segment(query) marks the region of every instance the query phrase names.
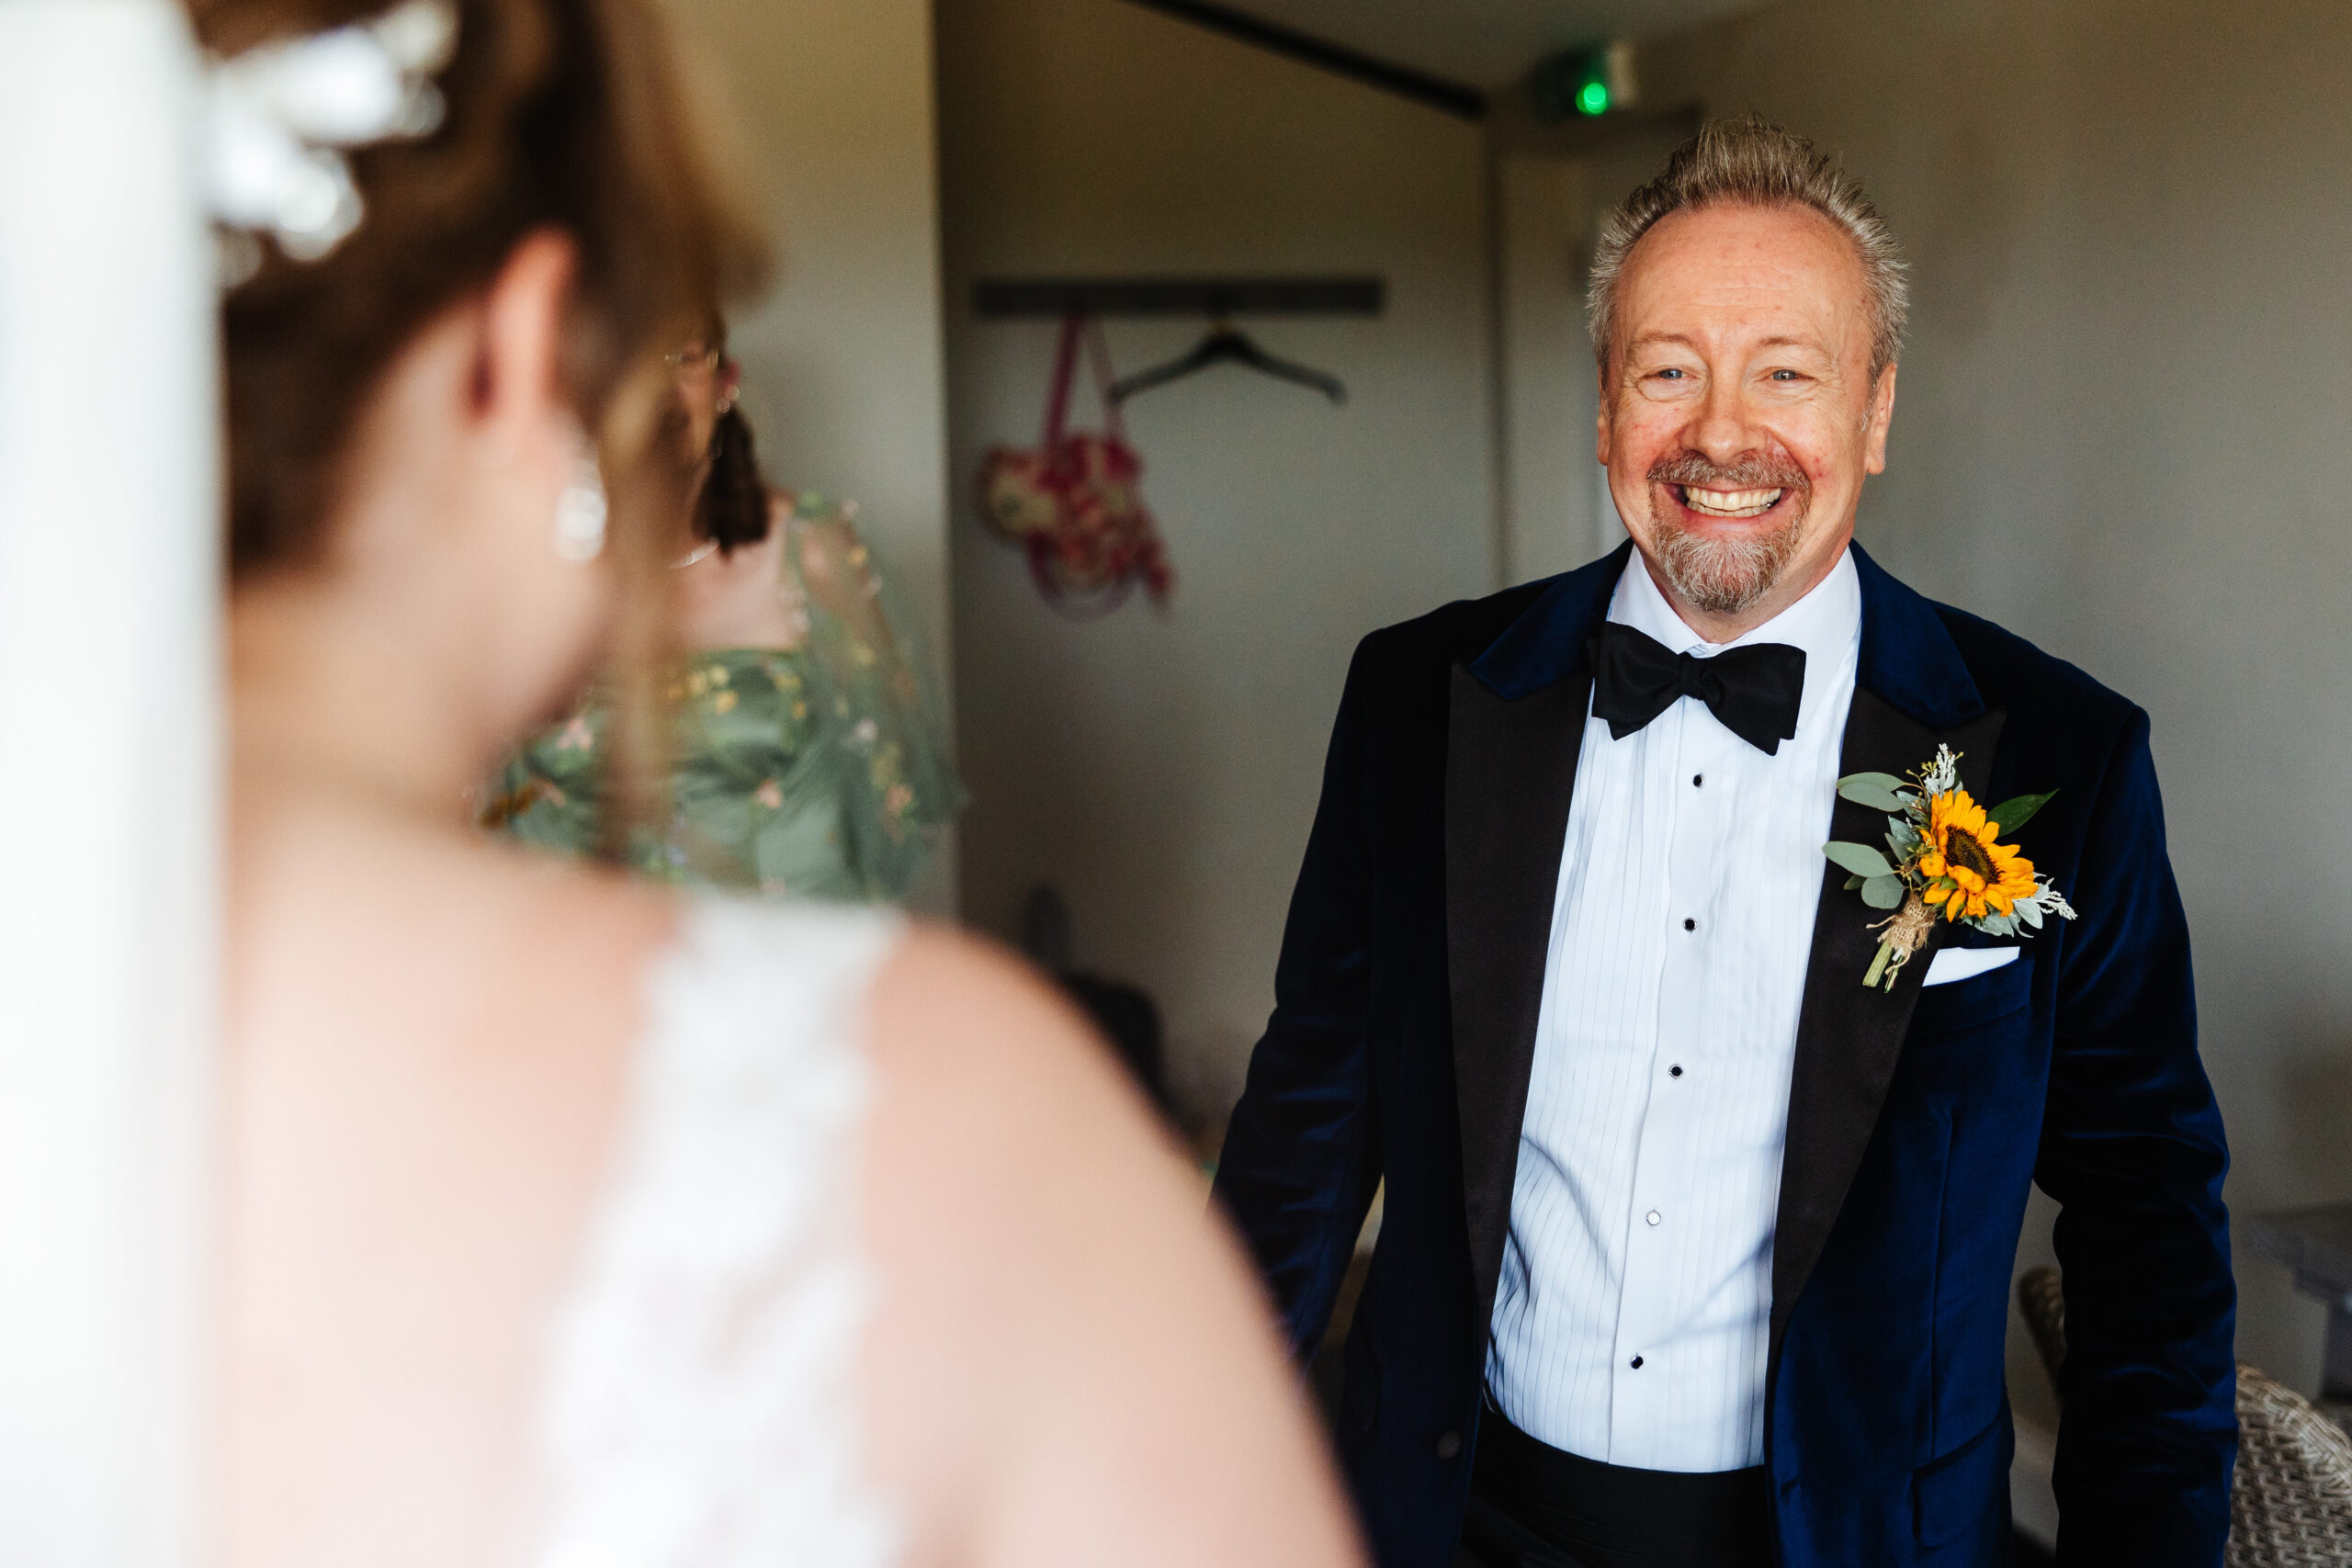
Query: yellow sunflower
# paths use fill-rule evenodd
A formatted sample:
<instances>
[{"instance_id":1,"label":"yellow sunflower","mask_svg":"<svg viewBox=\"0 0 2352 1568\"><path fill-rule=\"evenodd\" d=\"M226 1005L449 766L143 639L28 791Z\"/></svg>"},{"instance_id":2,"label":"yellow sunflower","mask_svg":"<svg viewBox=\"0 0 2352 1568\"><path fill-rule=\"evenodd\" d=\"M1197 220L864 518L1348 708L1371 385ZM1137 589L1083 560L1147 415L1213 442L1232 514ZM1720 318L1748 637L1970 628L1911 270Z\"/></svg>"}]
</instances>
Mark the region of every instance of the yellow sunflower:
<instances>
[{"instance_id":1,"label":"yellow sunflower","mask_svg":"<svg viewBox=\"0 0 2352 1568\"><path fill-rule=\"evenodd\" d=\"M1988 910L2005 917L2012 913L2015 902L2031 896L2037 884L2033 864L2019 855L2016 847L1996 844L1998 828L1963 789L1931 797L1926 842L1917 865L1931 885L1927 896L1931 904L1941 904L1947 920L1984 917ZM1939 889L1932 886L1939 880L1949 885Z\"/></svg>"}]
</instances>

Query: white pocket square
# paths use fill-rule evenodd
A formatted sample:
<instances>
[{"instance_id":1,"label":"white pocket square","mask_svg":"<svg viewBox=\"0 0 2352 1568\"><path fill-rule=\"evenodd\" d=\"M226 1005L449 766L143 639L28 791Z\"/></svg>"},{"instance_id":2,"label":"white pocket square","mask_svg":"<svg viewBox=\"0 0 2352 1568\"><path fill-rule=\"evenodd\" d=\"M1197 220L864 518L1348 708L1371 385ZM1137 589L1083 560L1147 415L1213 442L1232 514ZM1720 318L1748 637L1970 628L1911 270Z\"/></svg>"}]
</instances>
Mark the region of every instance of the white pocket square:
<instances>
[{"instance_id":1,"label":"white pocket square","mask_svg":"<svg viewBox=\"0 0 2352 1568\"><path fill-rule=\"evenodd\" d=\"M1922 984L1925 987L1954 983L1982 975L2012 963L2020 956L2021 950L2015 946L1980 948L1943 948L1935 953Z\"/></svg>"}]
</instances>

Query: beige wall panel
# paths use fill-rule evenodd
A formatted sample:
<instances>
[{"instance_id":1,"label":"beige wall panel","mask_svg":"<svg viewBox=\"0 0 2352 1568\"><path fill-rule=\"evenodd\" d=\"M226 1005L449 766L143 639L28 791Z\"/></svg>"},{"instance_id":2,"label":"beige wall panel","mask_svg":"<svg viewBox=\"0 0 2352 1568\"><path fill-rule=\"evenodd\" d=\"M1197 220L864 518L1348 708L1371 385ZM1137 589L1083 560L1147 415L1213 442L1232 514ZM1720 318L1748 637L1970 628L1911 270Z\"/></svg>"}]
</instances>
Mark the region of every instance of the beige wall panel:
<instances>
[{"instance_id":1,"label":"beige wall panel","mask_svg":"<svg viewBox=\"0 0 2352 1568\"><path fill-rule=\"evenodd\" d=\"M944 0L939 8L961 749L976 798L965 834L966 913L979 924L1009 933L1028 887L1050 880L1069 898L1082 963L1146 984L1164 1004L1179 1089L1194 1111L1222 1112L1268 1011L1282 920L1313 813L1325 746L1352 645L1367 630L1488 587L1493 542L1482 142L1477 128L1114 0ZM1348 406L1227 367L1136 400L1129 416L1180 582L1166 615L1138 602L1090 625L1063 620L1039 602L1017 554L980 528L970 491L988 446L1036 440L1055 333L1049 323L978 323L969 312L970 283L981 276L1306 271L1385 274L1392 306L1381 320L1246 321L1268 349L1336 372L1353 394ZM1204 323L1113 321L1109 340L1123 370L1182 353Z\"/></svg>"}]
</instances>

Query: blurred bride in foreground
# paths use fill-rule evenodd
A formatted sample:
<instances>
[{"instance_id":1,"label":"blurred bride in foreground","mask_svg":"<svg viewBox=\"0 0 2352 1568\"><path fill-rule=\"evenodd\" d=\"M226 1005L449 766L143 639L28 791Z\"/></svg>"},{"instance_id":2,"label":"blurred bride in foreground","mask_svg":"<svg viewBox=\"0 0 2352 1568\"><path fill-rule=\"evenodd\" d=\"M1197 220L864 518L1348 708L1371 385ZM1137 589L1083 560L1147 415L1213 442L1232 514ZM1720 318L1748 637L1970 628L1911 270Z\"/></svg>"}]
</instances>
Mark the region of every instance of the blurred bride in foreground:
<instances>
[{"instance_id":1,"label":"blurred bride in foreground","mask_svg":"<svg viewBox=\"0 0 2352 1568\"><path fill-rule=\"evenodd\" d=\"M364 220L317 260L268 247L223 306L231 423L234 803L223 1233L220 1561L244 1568L314 1563L668 1568L1158 1564L1333 1568L1357 1561L1334 1484L1242 1265L1115 1070L1051 996L989 952L886 915L700 901L500 850L469 829L469 786L616 649L624 689L659 647L665 565L687 547L678 476L662 466L665 354L695 326L691 302L757 268L678 130L659 30L644 0L466 0L437 86L438 125L350 154ZM370 17L338 0L192 0L199 36L218 57Z\"/></svg>"}]
</instances>

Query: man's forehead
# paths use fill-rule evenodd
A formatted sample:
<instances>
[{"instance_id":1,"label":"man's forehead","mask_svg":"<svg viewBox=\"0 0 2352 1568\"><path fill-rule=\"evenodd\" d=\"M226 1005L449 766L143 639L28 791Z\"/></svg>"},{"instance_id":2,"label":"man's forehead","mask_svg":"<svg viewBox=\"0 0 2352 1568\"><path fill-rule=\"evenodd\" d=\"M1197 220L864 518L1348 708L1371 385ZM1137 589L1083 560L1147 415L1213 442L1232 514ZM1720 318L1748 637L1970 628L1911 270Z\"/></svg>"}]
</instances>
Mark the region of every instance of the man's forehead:
<instances>
[{"instance_id":1,"label":"man's forehead","mask_svg":"<svg viewBox=\"0 0 2352 1568\"><path fill-rule=\"evenodd\" d=\"M1626 341L1626 352L1635 355L1685 349L1700 355L1735 345L1747 353L1819 354L1835 357L1850 334L1846 322L1835 321L1809 324L1813 330L1784 331L1777 329L1783 323L1759 321L1749 316L1734 316L1709 321L1693 330L1675 330L1661 324L1650 330L1636 330Z\"/></svg>"},{"instance_id":2,"label":"man's forehead","mask_svg":"<svg viewBox=\"0 0 2352 1568\"><path fill-rule=\"evenodd\" d=\"M1680 341L1696 347L1731 336L1756 347L1831 347L1869 328L1871 306L1863 264L1852 243L1824 216L1803 205L1713 207L1672 213L1642 237L1628 257L1622 277L1623 321L1629 347Z\"/></svg>"},{"instance_id":3,"label":"man's forehead","mask_svg":"<svg viewBox=\"0 0 2352 1568\"><path fill-rule=\"evenodd\" d=\"M1839 257L1859 271L1862 263L1854 243L1829 216L1801 201L1765 203L1721 201L1678 209L1660 218L1635 243L1627 259L1630 266L1644 255L1668 251L1707 250L1746 254L1756 259L1774 257L1824 261Z\"/></svg>"}]
</instances>

